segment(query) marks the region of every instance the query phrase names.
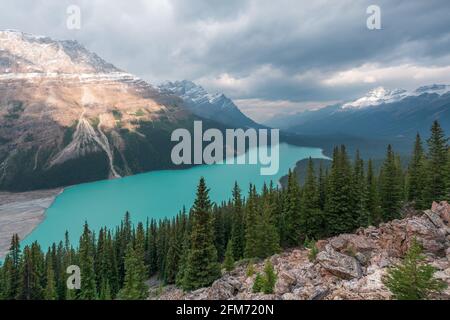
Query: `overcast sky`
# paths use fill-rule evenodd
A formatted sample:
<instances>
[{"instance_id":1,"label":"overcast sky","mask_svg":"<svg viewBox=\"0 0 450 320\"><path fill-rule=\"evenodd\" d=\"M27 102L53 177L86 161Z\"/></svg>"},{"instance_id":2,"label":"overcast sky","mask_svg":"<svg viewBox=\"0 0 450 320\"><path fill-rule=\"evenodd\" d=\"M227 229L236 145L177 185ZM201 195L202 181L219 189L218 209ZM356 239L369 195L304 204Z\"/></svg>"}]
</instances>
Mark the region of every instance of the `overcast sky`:
<instances>
[{"instance_id":1,"label":"overcast sky","mask_svg":"<svg viewBox=\"0 0 450 320\"><path fill-rule=\"evenodd\" d=\"M95 0L50 0L44 1L26 0L0 1L0 29L14 29L49 36L56 39L75 39L108 61L155 84L168 80L189 79L202 85L210 92L223 92L237 102L238 106L257 120L263 120L276 113L289 113L305 109L316 108L338 101L356 98L375 87L412 89L424 84L439 83L450 83L450 0L328 0L305 0L135 0L131 1ZM73 3L81 8L81 30L70 30L66 27L67 7ZM376 3L381 9L381 30L368 30L366 7Z\"/></svg>"}]
</instances>

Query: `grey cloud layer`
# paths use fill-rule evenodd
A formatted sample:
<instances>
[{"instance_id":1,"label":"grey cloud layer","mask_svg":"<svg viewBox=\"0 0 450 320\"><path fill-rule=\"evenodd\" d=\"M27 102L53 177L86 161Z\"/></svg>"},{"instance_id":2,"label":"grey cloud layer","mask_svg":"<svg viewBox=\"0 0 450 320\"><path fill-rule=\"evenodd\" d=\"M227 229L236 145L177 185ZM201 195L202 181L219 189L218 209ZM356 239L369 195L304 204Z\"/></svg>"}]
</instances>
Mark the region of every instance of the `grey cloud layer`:
<instances>
[{"instance_id":1,"label":"grey cloud layer","mask_svg":"<svg viewBox=\"0 0 450 320\"><path fill-rule=\"evenodd\" d=\"M424 82L450 81L445 74L446 67L450 66L450 0L411 1L391 0L367 1L363 0L317 1L282 0L211 0L197 1L189 0L105 1L50 0L43 2L28 0L2 1L0 15L0 28L13 28L63 39L74 38L116 65L153 82L185 78L200 82L208 89L222 91L236 99L250 99L300 102L346 99L359 95L377 85L405 87L418 85ZM82 30L72 31L65 28L66 9L69 4L78 4L82 11ZM382 30L371 31L366 28L366 7L371 4L379 4L382 15ZM388 67L404 66L392 71ZM406 73L403 78L397 74Z\"/></svg>"}]
</instances>

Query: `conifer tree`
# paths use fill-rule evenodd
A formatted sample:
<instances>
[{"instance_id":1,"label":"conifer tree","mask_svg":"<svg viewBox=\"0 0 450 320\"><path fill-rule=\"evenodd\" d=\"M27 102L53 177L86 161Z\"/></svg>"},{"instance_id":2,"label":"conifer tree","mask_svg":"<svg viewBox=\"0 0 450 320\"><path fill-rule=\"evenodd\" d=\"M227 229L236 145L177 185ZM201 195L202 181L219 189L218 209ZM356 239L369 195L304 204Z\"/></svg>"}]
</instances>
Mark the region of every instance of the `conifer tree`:
<instances>
[{"instance_id":1,"label":"conifer tree","mask_svg":"<svg viewBox=\"0 0 450 320\"><path fill-rule=\"evenodd\" d=\"M286 246L290 247L299 245L302 239L301 230L301 218L300 195L300 190L297 179L294 172L290 170L288 174L288 178L287 187L285 194L285 198L283 208L284 224L285 222L284 231L284 237L283 242Z\"/></svg>"},{"instance_id":2,"label":"conifer tree","mask_svg":"<svg viewBox=\"0 0 450 320\"><path fill-rule=\"evenodd\" d=\"M167 260L165 274L165 281L170 284L175 282L177 274L179 267L179 261L182 253L181 250L181 243L179 243L177 236L177 231L175 227L176 226L172 226L171 231L169 243L169 248L167 254Z\"/></svg>"},{"instance_id":3,"label":"conifer tree","mask_svg":"<svg viewBox=\"0 0 450 320\"><path fill-rule=\"evenodd\" d=\"M434 121L431 130L431 137L427 140L428 148L428 157L426 173L427 175L427 181L425 189L425 201L424 206L430 208L432 201L439 201L447 199L446 188L446 175L444 172L447 162L448 152L447 139L443 130L437 121Z\"/></svg>"},{"instance_id":4,"label":"conifer tree","mask_svg":"<svg viewBox=\"0 0 450 320\"><path fill-rule=\"evenodd\" d=\"M220 266L217 260L217 252L213 240L214 238L211 211L211 205L207 187L203 176L200 180L197 190L196 199L193 206L192 215L191 245L189 251L183 283L184 290L191 290L210 285L215 280L220 276Z\"/></svg>"},{"instance_id":5,"label":"conifer tree","mask_svg":"<svg viewBox=\"0 0 450 320\"><path fill-rule=\"evenodd\" d=\"M233 248L233 244L232 240L230 240L227 245L227 250L226 248L224 263L224 267L226 271L230 271L233 270L234 266Z\"/></svg>"},{"instance_id":6,"label":"conifer tree","mask_svg":"<svg viewBox=\"0 0 450 320\"><path fill-rule=\"evenodd\" d=\"M300 222L301 232L305 237L312 238L316 238L320 237L324 234L323 221L323 214L319 202L319 189L316 180L312 158L309 158L305 183L301 195L301 203L300 207L301 209Z\"/></svg>"},{"instance_id":7,"label":"conifer tree","mask_svg":"<svg viewBox=\"0 0 450 320\"><path fill-rule=\"evenodd\" d=\"M425 262L425 257L422 253L422 246L414 239L401 264L394 267L389 270L387 276L383 281L392 293L395 298L401 300L421 300L429 298L431 294L443 291L447 286L447 284L441 280L435 278L434 275L436 268L430 265Z\"/></svg>"},{"instance_id":8,"label":"conifer tree","mask_svg":"<svg viewBox=\"0 0 450 320\"><path fill-rule=\"evenodd\" d=\"M139 259L139 252L137 247L136 250L130 242L126 250L125 261L125 269L124 286L120 291L118 295L119 299L126 300L142 300L146 298L148 293L148 288L144 281L145 281L145 269L143 263L143 259Z\"/></svg>"},{"instance_id":9,"label":"conifer tree","mask_svg":"<svg viewBox=\"0 0 450 320\"><path fill-rule=\"evenodd\" d=\"M44 266L44 258L39 246L37 243L33 243L31 247L27 245L24 249L23 256L20 261L19 274L19 287L16 298L20 300L41 300L44 296L44 291L43 280L45 279Z\"/></svg>"},{"instance_id":10,"label":"conifer tree","mask_svg":"<svg viewBox=\"0 0 450 320\"><path fill-rule=\"evenodd\" d=\"M93 237L92 233L89 229L87 221L84 226L83 233L80 239L80 270L82 277L80 292L79 297L82 300L93 300L97 299L97 290L96 277L94 267L94 258Z\"/></svg>"},{"instance_id":11,"label":"conifer tree","mask_svg":"<svg viewBox=\"0 0 450 320\"><path fill-rule=\"evenodd\" d=\"M322 212L325 208L326 198L327 182L328 170L324 170L326 171L324 173L322 162L320 162L319 175L318 187L319 199L319 207Z\"/></svg>"},{"instance_id":12,"label":"conifer tree","mask_svg":"<svg viewBox=\"0 0 450 320\"><path fill-rule=\"evenodd\" d=\"M389 145L387 149L387 154L380 173L380 201L383 219L385 221L389 221L400 217L400 210L402 203L402 190L403 188L401 182L401 168L398 167L398 162L391 145Z\"/></svg>"},{"instance_id":13,"label":"conifer tree","mask_svg":"<svg viewBox=\"0 0 450 320\"><path fill-rule=\"evenodd\" d=\"M236 181L232 192L233 200L232 224L231 231L231 236L233 248L233 257L237 260L241 259L244 255L245 243L245 234L244 217L243 206L241 196L241 191Z\"/></svg>"},{"instance_id":14,"label":"conifer tree","mask_svg":"<svg viewBox=\"0 0 450 320\"><path fill-rule=\"evenodd\" d=\"M349 232L353 230L355 226L353 209L352 189L351 185L352 179L351 168L344 145L340 149L335 147L333 154L333 159L330 176L328 180L327 199L325 210L325 218L327 226L327 232L332 235Z\"/></svg>"},{"instance_id":15,"label":"conifer tree","mask_svg":"<svg viewBox=\"0 0 450 320\"><path fill-rule=\"evenodd\" d=\"M55 283L55 276L53 268L53 262L51 258L47 258L47 262L46 283L45 292L44 296L45 300L55 300L57 299L57 295Z\"/></svg>"},{"instance_id":16,"label":"conifer tree","mask_svg":"<svg viewBox=\"0 0 450 320\"><path fill-rule=\"evenodd\" d=\"M270 260L267 260L265 264L264 271L264 279L262 289L265 294L272 294L277 280L277 278L273 265Z\"/></svg>"},{"instance_id":17,"label":"conifer tree","mask_svg":"<svg viewBox=\"0 0 450 320\"><path fill-rule=\"evenodd\" d=\"M421 138L417 133L412 157L409 163L407 175L407 200L414 202L416 209L425 209L423 197L424 197L424 191L426 175L425 170L426 163Z\"/></svg>"},{"instance_id":18,"label":"conifer tree","mask_svg":"<svg viewBox=\"0 0 450 320\"><path fill-rule=\"evenodd\" d=\"M257 256L258 238L258 232L259 212L258 210L256 190L254 186L250 185L248 198L246 206L245 221L245 243L244 256L247 258L252 258Z\"/></svg>"},{"instance_id":19,"label":"conifer tree","mask_svg":"<svg viewBox=\"0 0 450 320\"><path fill-rule=\"evenodd\" d=\"M354 218L357 222L358 226L366 227L370 225L371 221L369 212L367 209L368 193L365 175L364 172L364 162L360 157L359 150L357 150L355 159L354 164L353 179L353 183L354 211Z\"/></svg>"},{"instance_id":20,"label":"conifer tree","mask_svg":"<svg viewBox=\"0 0 450 320\"><path fill-rule=\"evenodd\" d=\"M262 210L262 214L260 218L257 222L256 229L256 246L255 257L264 258L268 256L272 255L276 253L280 250L280 240L278 232L273 220L273 208L271 204L265 201Z\"/></svg>"},{"instance_id":21,"label":"conifer tree","mask_svg":"<svg viewBox=\"0 0 450 320\"><path fill-rule=\"evenodd\" d=\"M377 179L374 173L373 168L372 160L370 158L368 162L367 175L367 210L369 214L369 225L377 225L382 222L382 218L381 211L379 195L378 184Z\"/></svg>"}]
</instances>

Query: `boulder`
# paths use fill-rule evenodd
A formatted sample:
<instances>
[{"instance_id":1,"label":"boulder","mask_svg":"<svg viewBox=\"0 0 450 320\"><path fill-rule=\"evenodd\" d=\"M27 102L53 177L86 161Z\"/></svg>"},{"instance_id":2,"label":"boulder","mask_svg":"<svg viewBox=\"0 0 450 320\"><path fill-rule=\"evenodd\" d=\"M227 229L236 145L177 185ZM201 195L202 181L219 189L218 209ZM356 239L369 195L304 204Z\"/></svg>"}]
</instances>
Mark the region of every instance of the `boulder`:
<instances>
[{"instance_id":1,"label":"boulder","mask_svg":"<svg viewBox=\"0 0 450 320\"><path fill-rule=\"evenodd\" d=\"M372 240L362 235L352 234L341 234L341 235L334 237L329 240L329 244L337 251L343 253L353 253L351 254L362 253L368 257L372 251L376 248L376 243Z\"/></svg>"},{"instance_id":2,"label":"boulder","mask_svg":"<svg viewBox=\"0 0 450 320\"><path fill-rule=\"evenodd\" d=\"M231 277L226 277L216 280L211 286L208 291L207 296L207 300L226 300L236 296L239 292L242 285L240 280L234 277L230 276Z\"/></svg>"},{"instance_id":3,"label":"boulder","mask_svg":"<svg viewBox=\"0 0 450 320\"><path fill-rule=\"evenodd\" d=\"M316 260L320 265L323 268L332 274L340 278L345 279L360 278L362 275L362 270L360 264L356 259L352 257L338 252L330 245L326 245L325 250L321 252L317 255Z\"/></svg>"},{"instance_id":4,"label":"boulder","mask_svg":"<svg viewBox=\"0 0 450 320\"><path fill-rule=\"evenodd\" d=\"M296 283L296 278L294 274L292 272L288 271L283 271L278 274L278 278L275 287L275 293L279 295L283 295L285 293L290 292L292 288Z\"/></svg>"},{"instance_id":5,"label":"boulder","mask_svg":"<svg viewBox=\"0 0 450 320\"><path fill-rule=\"evenodd\" d=\"M438 214L446 225L449 226L450 224L450 205L447 201L443 201L438 203L437 202L433 202L431 210L432 211Z\"/></svg>"}]
</instances>

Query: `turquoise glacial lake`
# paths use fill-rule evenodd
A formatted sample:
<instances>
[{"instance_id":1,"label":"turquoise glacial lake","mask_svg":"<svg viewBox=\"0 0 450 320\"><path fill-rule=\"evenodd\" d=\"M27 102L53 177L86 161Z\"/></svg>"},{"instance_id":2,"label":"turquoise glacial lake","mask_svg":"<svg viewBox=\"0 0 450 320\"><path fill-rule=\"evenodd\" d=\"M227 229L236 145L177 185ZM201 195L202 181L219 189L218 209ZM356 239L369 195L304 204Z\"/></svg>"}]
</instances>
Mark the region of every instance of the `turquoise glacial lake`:
<instances>
[{"instance_id":1,"label":"turquoise glacial lake","mask_svg":"<svg viewBox=\"0 0 450 320\"><path fill-rule=\"evenodd\" d=\"M76 245L81 234L84 222L87 221L92 230L97 231L103 226L112 227L118 226L126 211L130 212L132 221L136 223L140 221L145 222L147 218L157 218L171 217L177 214L183 207L190 208L194 202L196 187L200 177L204 177L209 188L211 200L218 203L230 199L233 186L236 180L245 194L247 193L249 184L253 182L260 191L264 182L274 181L276 184L280 178L287 173L289 168L293 168L297 161L310 157L317 158L324 158L322 150L315 148L300 147L282 143L279 147L279 170L277 174L272 176L264 176L260 174L261 164L229 165L219 164L198 166L184 170L168 170L156 171L113 180L108 180L82 184L66 188L63 193L58 196L51 207L46 212L46 218L33 232L24 239L22 246L38 241L45 250L53 243L64 239L65 230L69 232L71 242ZM258 152L256 148L247 152Z\"/></svg>"}]
</instances>

